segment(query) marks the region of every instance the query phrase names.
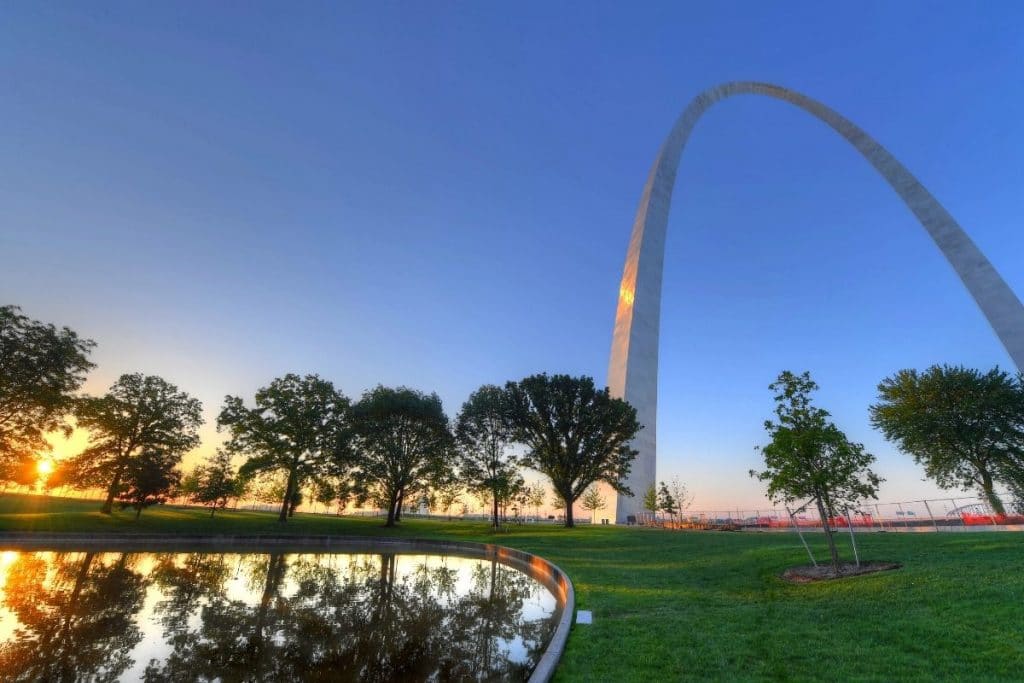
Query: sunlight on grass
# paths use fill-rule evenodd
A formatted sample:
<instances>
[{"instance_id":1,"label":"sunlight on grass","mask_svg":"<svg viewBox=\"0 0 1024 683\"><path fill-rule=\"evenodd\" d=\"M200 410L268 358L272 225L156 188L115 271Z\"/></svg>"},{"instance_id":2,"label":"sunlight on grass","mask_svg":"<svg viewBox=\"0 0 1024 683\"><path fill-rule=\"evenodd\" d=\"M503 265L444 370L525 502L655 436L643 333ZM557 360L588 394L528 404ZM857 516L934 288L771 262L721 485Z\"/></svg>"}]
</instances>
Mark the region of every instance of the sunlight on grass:
<instances>
[{"instance_id":1,"label":"sunlight on grass","mask_svg":"<svg viewBox=\"0 0 1024 683\"><path fill-rule=\"evenodd\" d=\"M863 559L903 562L900 571L819 584L795 586L778 578L785 567L808 562L800 542L786 533L674 532L609 526L568 529L546 525L514 526L496 534L483 522L407 519L396 529L384 529L382 518L301 514L281 525L272 513L224 510L211 519L208 510L167 506L148 508L137 522L132 510L101 516L98 501L35 498L0 495L0 531L21 531L254 534L322 534L460 539L502 544L538 554L560 565L575 582L579 608L594 610L595 624L574 629L556 676L557 680L793 679L797 680L904 679L1014 680L1024 669L1024 651L1017 626L1024 597L1024 533L861 534L857 539ZM808 537L820 560L826 558L823 538Z\"/></svg>"}]
</instances>

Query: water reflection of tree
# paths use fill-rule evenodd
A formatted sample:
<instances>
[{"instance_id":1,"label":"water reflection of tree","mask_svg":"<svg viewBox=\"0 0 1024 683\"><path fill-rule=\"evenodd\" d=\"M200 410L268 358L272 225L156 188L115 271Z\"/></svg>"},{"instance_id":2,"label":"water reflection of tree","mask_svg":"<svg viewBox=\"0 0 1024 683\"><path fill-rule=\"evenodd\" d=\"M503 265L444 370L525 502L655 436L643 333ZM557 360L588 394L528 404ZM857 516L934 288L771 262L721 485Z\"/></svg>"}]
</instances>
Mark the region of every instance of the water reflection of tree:
<instances>
[{"instance_id":1,"label":"water reflection of tree","mask_svg":"<svg viewBox=\"0 0 1024 683\"><path fill-rule=\"evenodd\" d=\"M262 556L247 569L261 568L263 576L260 586L253 575L250 587L259 592L260 600L251 604L211 594L202 605L198 628L180 630L188 619L163 620L172 650L164 662L149 665L147 680L191 680L197 678L235 680L351 680L370 681L442 679L526 679L551 632L550 622L524 623L521 614L523 603L538 587L527 576L496 563L475 569L468 594L457 595L457 569L423 564L408 575L400 576L395 554L378 556ZM506 656L510 640L521 637L532 658L525 662L510 662ZM157 610L167 612L177 603L171 599L157 606ZM280 594L287 576L290 596Z\"/></svg>"},{"instance_id":2,"label":"water reflection of tree","mask_svg":"<svg viewBox=\"0 0 1024 683\"><path fill-rule=\"evenodd\" d=\"M18 617L19 624L10 640L0 645L0 674L5 680L34 681L116 680L133 662L130 652L143 637L133 618L143 604L147 580L132 568L132 561L128 555L120 554L107 563L105 555L89 554L53 554L48 560L42 554L24 553L8 568L5 605Z\"/></svg>"},{"instance_id":3,"label":"water reflection of tree","mask_svg":"<svg viewBox=\"0 0 1024 683\"><path fill-rule=\"evenodd\" d=\"M173 639L187 635L189 617L203 602L223 593L230 570L227 558L220 554L193 553L185 555L171 554L159 555L151 576L161 589L164 597L155 607L155 613L165 630L165 637Z\"/></svg>"}]
</instances>

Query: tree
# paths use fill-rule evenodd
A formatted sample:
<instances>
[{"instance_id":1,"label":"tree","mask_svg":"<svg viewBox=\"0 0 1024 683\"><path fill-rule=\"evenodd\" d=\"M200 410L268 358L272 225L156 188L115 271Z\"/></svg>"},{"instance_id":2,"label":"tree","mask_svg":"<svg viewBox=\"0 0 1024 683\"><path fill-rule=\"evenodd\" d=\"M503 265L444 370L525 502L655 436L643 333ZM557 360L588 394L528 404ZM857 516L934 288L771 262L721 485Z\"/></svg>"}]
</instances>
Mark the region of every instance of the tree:
<instances>
[{"instance_id":1,"label":"tree","mask_svg":"<svg viewBox=\"0 0 1024 683\"><path fill-rule=\"evenodd\" d=\"M644 509L650 512L655 518L660 508L658 492L653 482L644 493L643 502Z\"/></svg>"},{"instance_id":2,"label":"tree","mask_svg":"<svg viewBox=\"0 0 1024 683\"><path fill-rule=\"evenodd\" d=\"M366 392L352 408L353 427L359 453L358 478L363 486L377 489L384 499L388 511L386 526L393 527L400 516L400 509L406 496L412 497L415 492L447 479L451 468L448 457L452 451L453 442L441 401L437 394L427 394L404 387L392 388L380 386Z\"/></svg>"},{"instance_id":3,"label":"tree","mask_svg":"<svg viewBox=\"0 0 1024 683\"><path fill-rule=\"evenodd\" d=\"M441 508L450 519L450 511L452 507L460 502L462 491L462 487L455 481L443 483L437 490L437 500Z\"/></svg>"},{"instance_id":4,"label":"tree","mask_svg":"<svg viewBox=\"0 0 1024 683\"><path fill-rule=\"evenodd\" d=\"M337 508L336 514L340 515L352 499L354 494L351 482L341 477L325 477L314 482L313 489L313 499L327 507L336 504Z\"/></svg>"},{"instance_id":5,"label":"tree","mask_svg":"<svg viewBox=\"0 0 1024 683\"><path fill-rule=\"evenodd\" d=\"M658 509L668 515L673 521L678 509L676 500L668 487L663 480L660 484L657 497L658 505Z\"/></svg>"},{"instance_id":6,"label":"tree","mask_svg":"<svg viewBox=\"0 0 1024 683\"><path fill-rule=\"evenodd\" d=\"M535 518L539 519L539 507L543 505L547 493L546 489L542 483L538 481L533 483L529 488L527 496L529 505L534 508Z\"/></svg>"},{"instance_id":7,"label":"tree","mask_svg":"<svg viewBox=\"0 0 1024 683\"><path fill-rule=\"evenodd\" d=\"M913 456L916 463L924 465L926 474L944 488L978 488L998 514L1005 514L1005 508L994 488L995 481L1013 482L1015 472L1024 471L1024 386L1022 380L996 368L985 373L958 366L936 365L919 374L916 370L903 370L879 383L879 402L870 408L871 423L902 451Z\"/></svg>"},{"instance_id":8,"label":"tree","mask_svg":"<svg viewBox=\"0 0 1024 683\"><path fill-rule=\"evenodd\" d=\"M582 497L582 507L593 514L606 507L606 500L596 485L591 485L585 492Z\"/></svg>"},{"instance_id":9,"label":"tree","mask_svg":"<svg viewBox=\"0 0 1024 683\"><path fill-rule=\"evenodd\" d=\"M685 484L680 480L678 476L674 476L668 483L668 489L671 493L676 505L680 519L684 510L688 509L693 499L693 495Z\"/></svg>"},{"instance_id":10,"label":"tree","mask_svg":"<svg viewBox=\"0 0 1024 683\"><path fill-rule=\"evenodd\" d=\"M146 450L139 457L129 460L124 475L124 487L118 496L119 503L122 508L131 507L136 510L136 520L140 516L143 509L152 505L165 502L174 488L180 483L181 475L176 466L180 460L180 455L153 450Z\"/></svg>"},{"instance_id":11,"label":"tree","mask_svg":"<svg viewBox=\"0 0 1024 683\"><path fill-rule=\"evenodd\" d=\"M246 480L238 475L232 463L232 455L220 448L205 464L197 466L181 486L193 501L209 506L213 517L217 509L224 509L229 501L241 497L244 493Z\"/></svg>"},{"instance_id":12,"label":"tree","mask_svg":"<svg viewBox=\"0 0 1024 683\"><path fill-rule=\"evenodd\" d=\"M806 371L799 376L785 370L769 388L775 392L777 422L765 421L765 427L770 437L770 443L760 448L767 468L760 472L750 470L751 476L768 483L768 496L772 501L789 503L805 499L817 506L829 548L833 570L839 573L839 559L829 519L856 506L859 501L876 497L881 479L868 468L875 458L864 450L863 445L849 441L844 433L828 420L829 412L812 405L810 394L819 388Z\"/></svg>"},{"instance_id":13,"label":"tree","mask_svg":"<svg viewBox=\"0 0 1024 683\"><path fill-rule=\"evenodd\" d=\"M218 420L218 426L227 428L231 436L226 446L228 452L246 454L248 458L238 472L244 477L263 472L280 472L286 476L278 521L284 523L295 507L294 502L304 483L313 478L350 469L351 453L349 447L349 400L328 381L314 375L287 374L256 391L254 409L247 408L240 397L227 396Z\"/></svg>"},{"instance_id":14,"label":"tree","mask_svg":"<svg viewBox=\"0 0 1024 683\"><path fill-rule=\"evenodd\" d=\"M516 439L529 449L521 459L521 464L541 472L549 478L556 493L565 501L566 512L565 527L573 527L573 504L591 484L600 481L607 483L617 492L628 495L632 493L623 482L637 453L629 444L640 428L635 409L623 400L611 397L607 389L596 390L592 378L539 374L506 385L512 422L515 428Z\"/></svg>"},{"instance_id":15,"label":"tree","mask_svg":"<svg viewBox=\"0 0 1024 683\"><path fill-rule=\"evenodd\" d=\"M95 366L87 358L96 343L80 337L66 326L60 329L31 319L21 313L19 306L0 306L0 478L10 481L30 461L34 463L37 453L51 450L44 434L59 430L70 436L71 428L65 419L73 410L76 399L74 394L81 386L88 371Z\"/></svg>"},{"instance_id":16,"label":"tree","mask_svg":"<svg viewBox=\"0 0 1024 683\"><path fill-rule=\"evenodd\" d=\"M78 402L75 412L78 425L90 432L89 447L69 461L72 479L79 486L106 486L108 492L100 512L110 515L114 499L120 495L129 466L145 452L161 453L161 457L180 460L181 456L199 444L198 428L202 425L201 403L162 378L135 373L122 375L102 397L85 397Z\"/></svg>"},{"instance_id":17,"label":"tree","mask_svg":"<svg viewBox=\"0 0 1024 683\"><path fill-rule=\"evenodd\" d=\"M514 427L510 418L509 404L506 392L497 386L485 385L474 392L463 405L455 426L460 479L471 489L489 491L492 503L492 526L496 528L500 525L499 518L499 504L502 493L511 488L518 473L516 460L507 453L514 437Z\"/></svg>"}]
</instances>

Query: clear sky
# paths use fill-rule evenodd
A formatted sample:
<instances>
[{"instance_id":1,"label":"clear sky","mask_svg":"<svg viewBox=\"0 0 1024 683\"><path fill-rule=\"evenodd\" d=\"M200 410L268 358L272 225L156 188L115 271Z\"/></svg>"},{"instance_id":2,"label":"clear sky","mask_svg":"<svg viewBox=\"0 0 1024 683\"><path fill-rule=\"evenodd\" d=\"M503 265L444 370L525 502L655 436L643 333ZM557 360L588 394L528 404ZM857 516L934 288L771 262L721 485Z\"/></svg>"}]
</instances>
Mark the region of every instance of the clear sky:
<instances>
[{"instance_id":1,"label":"clear sky","mask_svg":"<svg viewBox=\"0 0 1024 683\"><path fill-rule=\"evenodd\" d=\"M100 393L121 372L161 374L205 402L205 453L218 441L212 425L225 393L247 395L283 372L318 372L354 398L378 382L438 392L452 415L475 387L543 371L605 376L621 268L640 191L657 148L680 110L700 90L726 80L765 80L797 89L832 106L885 144L951 211L1017 291L1024 291L1024 95L1024 6L1019 3L784 3L742 2L586 3L6 3L0 12L0 301L19 304L31 317L68 325L99 342L88 390ZM683 157L670 222L662 317L658 478L679 475L696 492L695 508L762 504L762 485L749 479L773 404L767 386L781 369L810 370L822 387L818 400L848 433L878 455L884 501L937 493L908 457L897 454L867 423L877 381L896 370L942 362L1011 367L1008 357L937 248L881 178L826 126L784 103L746 96L718 104L700 122Z\"/></svg>"}]
</instances>

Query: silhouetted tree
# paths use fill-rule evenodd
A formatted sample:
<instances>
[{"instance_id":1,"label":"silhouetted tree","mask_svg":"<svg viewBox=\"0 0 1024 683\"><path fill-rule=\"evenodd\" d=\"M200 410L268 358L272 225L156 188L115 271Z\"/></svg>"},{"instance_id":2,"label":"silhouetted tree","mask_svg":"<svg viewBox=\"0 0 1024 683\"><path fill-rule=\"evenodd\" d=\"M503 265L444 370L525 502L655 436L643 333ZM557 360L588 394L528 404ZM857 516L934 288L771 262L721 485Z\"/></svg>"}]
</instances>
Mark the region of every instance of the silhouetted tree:
<instances>
[{"instance_id":1,"label":"silhouetted tree","mask_svg":"<svg viewBox=\"0 0 1024 683\"><path fill-rule=\"evenodd\" d=\"M124 474L123 489L117 497L122 508L130 507L136 510L136 520L140 516L143 509L152 505L165 502L181 481L181 474L176 468L181 456L158 451L151 450L143 452L140 456L129 461Z\"/></svg>"},{"instance_id":2,"label":"silhouetted tree","mask_svg":"<svg viewBox=\"0 0 1024 683\"><path fill-rule=\"evenodd\" d=\"M640 428L635 409L623 400L611 397L607 389L597 390L591 378L540 374L507 384L511 418L518 442L525 444L529 450L521 459L521 463L548 476L556 493L565 501L567 527L573 527L573 504L591 484L601 481L610 485L614 490L627 495L632 493L623 482L637 453L629 444Z\"/></svg>"},{"instance_id":3,"label":"silhouetted tree","mask_svg":"<svg viewBox=\"0 0 1024 683\"><path fill-rule=\"evenodd\" d=\"M114 499L120 495L129 467L145 452L159 453L166 458L178 458L199 444L198 428L202 425L201 403L160 377L126 373L118 379L104 396L83 398L75 409L78 425L90 431L89 447L68 462L74 480L78 486L106 486L107 492L101 512L110 515Z\"/></svg>"},{"instance_id":4,"label":"silhouetted tree","mask_svg":"<svg viewBox=\"0 0 1024 683\"><path fill-rule=\"evenodd\" d=\"M384 499L388 511L386 526L394 526L406 495L412 500L414 492L428 489L431 483L447 480L450 470L453 441L440 399L436 394L427 394L403 387L395 389L379 386L365 393L352 409L354 431L357 437L359 456L357 479L366 487L376 487Z\"/></svg>"},{"instance_id":5,"label":"silhouetted tree","mask_svg":"<svg viewBox=\"0 0 1024 683\"><path fill-rule=\"evenodd\" d=\"M87 373L94 365L88 361L88 355L96 344L90 340L79 338L75 332L66 327L59 329L52 325L33 320L22 314L17 306L0 306L0 479L23 481L27 463L31 464L35 483L34 465L38 453L51 450L44 434L58 430L69 436L72 430L65 417L74 410L75 393L81 386Z\"/></svg>"},{"instance_id":6,"label":"silhouetted tree","mask_svg":"<svg viewBox=\"0 0 1024 683\"><path fill-rule=\"evenodd\" d=\"M217 424L227 428L231 436L226 446L229 452L246 454L248 459L239 470L243 477L262 472L284 472L287 477L278 520L283 523L294 510L293 503L303 484L313 478L348 467L351 457L348 441L349 400L334 388L333 384L315 375L300 376L290 373L257 391L255 398L256 408L248 409L240 397L227 396Z\"/></svg>"},{"instance_id":7,"label":"silhouetted tree","mask_svg":"<svg viewBox=\"0 0 1024 683\"><path fill-rule=\"evenodd\" d=\"M511 421L508 396L501 388L491 385L485 385L474 392L464 404L456 420L455 433L458 447L459 479L472 490L486 491L490 494L492 505L492 526L499 527L499 506L503 492L507 493L519 476L517 463L509 452L514 436L514 426Z\"/></svg>"},{"instance_id":8,"label":"silhouetted tree","mask_svg":"<svg viewBox=\"0 0 1024 683\"><path fill-rule=\"evenodd\" d=\"M238 475L232 463L232 455L224 450L218 450L206 463L196 466L189 477L187 492L191 500L209 506L213 517L217 509L224 509L230 500L240 498L244 493L245 479Z\"/></svg>"}]
</instances>

